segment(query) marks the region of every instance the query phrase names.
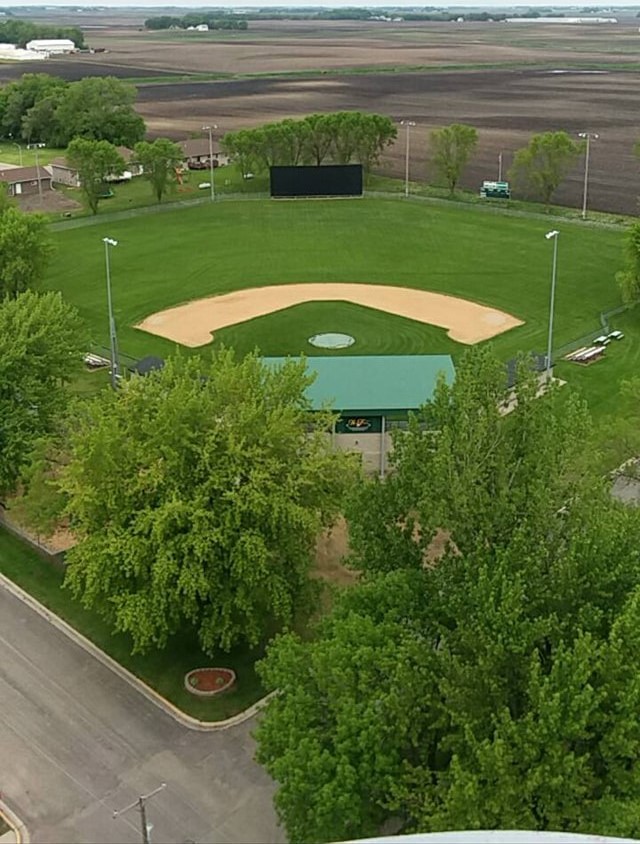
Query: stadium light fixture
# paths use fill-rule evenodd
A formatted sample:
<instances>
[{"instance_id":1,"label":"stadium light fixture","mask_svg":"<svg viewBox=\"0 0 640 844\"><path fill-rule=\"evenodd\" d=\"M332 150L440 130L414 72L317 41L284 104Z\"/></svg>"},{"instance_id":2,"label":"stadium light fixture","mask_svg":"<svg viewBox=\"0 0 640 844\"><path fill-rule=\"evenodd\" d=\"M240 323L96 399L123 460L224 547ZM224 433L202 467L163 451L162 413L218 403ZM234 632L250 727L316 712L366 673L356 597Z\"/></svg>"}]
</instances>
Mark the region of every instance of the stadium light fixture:
<instances>
[{"instance_id":1,"label":"stadium light fixture","mask_svg":"<svg viewBox=\"0 0 640 844\"><path fill-rule=\"evenodd\" d=\"M591 139L597 140L600 136L598 134L589 132L579 132L578 137L586 140L585 164L584 175L583 198L582 216L583 220L586 219L587 213L588 179L589 175L590 145Z\"/></svg>"},{"instance_id":2,"label":"stadium light fixture","mask_svg":"<svg viewBox=\"0 0 640 844\"><path fill-rule=\"evenodd\" d=\"M553 330L556 282L557 278L557 256L559 231L553 230L545 234L545 239L554 241L552 265L551 291L547 349L546 364L546 379L548 383L552 380L552 350Z\"/></svg>"},{"instance_id":3,"label":"stadium light fixture","mask_svg":"<svg viewBox=\"0 0 640 844\"><path fill-rule=\"evenodd\" d=\"M406 120L402 120L399 124L406 127L405 161L405 197L409 197L409 167L410 145L410 128L416 126L415 122Z\"/></svg>"},{"instance_id":4,"label":"stadium light fixture","mask_svg":"<svg viewBox=\"0 0 640 844\"><path fill-rule=\"evenodd\" d=\"M209 153L210 175L210 197L212 202L215 201L214 173L213 156L212 130L219 127L215 124L208 126L203 126L201 130L208 132L209 144Z\"/></svg>"},{"instance_id":5,"label":"stadium light fixture","mask_svg":"<svg viewBox=\"0 0 640 844\"><path fill-rule=\"evenodd\" d=\"M103 237L103 241L105 248L105 261L109 325L111 368L111 385L114 390L118 388L119 374L119 367L117 341L116 331L112 303L110 263L110 248L118 246L118 241L108 237Z\"/></svg>"}]
</instances>

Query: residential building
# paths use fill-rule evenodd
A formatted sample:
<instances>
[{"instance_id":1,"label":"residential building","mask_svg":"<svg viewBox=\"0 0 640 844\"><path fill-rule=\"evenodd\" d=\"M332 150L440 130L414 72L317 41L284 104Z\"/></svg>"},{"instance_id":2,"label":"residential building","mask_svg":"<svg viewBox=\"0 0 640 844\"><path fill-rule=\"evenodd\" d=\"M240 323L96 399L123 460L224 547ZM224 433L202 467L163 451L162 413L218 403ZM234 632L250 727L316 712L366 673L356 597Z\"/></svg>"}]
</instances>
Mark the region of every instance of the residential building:
<instances>
[{"instance_id":1,"label":"residential building","mask_svg":"<svg viewBox=\"0 0 640 844\"><path fill-rule=\"evenodd\" d=\"M80 187L80 181L77 170L70 165L64 155L51 160L50 168L53 182L57 184L62 184L71 187ZM107 179L107 181L127 181L134 177L142 174L142 167L134 161L135 154L133 150L123 146L117 147L118 151L125 161L127 168L122 174L115 174Z\"/></svg>"},{"instance_id":2,"label":"residential building","mask_svg":"<svg viewBox=\"0 0 640 844\"><path fill-rule=\"evenodd\" d=\"M7 185L8 194L13 197L24 195L31 195L36 194L40 191L47 191L52 189L52 177L48 171L43 167L28 166L30 167L11 167L0 171L0 181Z\"/></svg>"},{"instance_id":3,"label":"residential building","mask_svg":"<svg viewBox=\"0 0 640 844\"><path fill-rule=\"evenodd\" d=\"M184 165L190 169L205 169L210 166L209 157L209 137L184 140L179 143L183 151L185 158ZM212 145L212 150L214 167L229 164L229 158L223 151L218 141L213 138Z\"/></svg>"}]
</instances>

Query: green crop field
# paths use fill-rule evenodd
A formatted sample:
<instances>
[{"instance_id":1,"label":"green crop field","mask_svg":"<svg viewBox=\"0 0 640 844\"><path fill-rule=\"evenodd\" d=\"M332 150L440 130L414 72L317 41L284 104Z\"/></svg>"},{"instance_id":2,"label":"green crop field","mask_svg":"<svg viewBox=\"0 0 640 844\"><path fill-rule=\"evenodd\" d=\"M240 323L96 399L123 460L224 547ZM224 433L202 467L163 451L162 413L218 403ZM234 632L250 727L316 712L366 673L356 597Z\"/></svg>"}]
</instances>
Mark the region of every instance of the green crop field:
<instances>
[{"instance_id":1,"label":"green crop field","mask_svg":"<svg viewBox=\"0 0 640 844\"><path fill-rule=\"evenodd\" d=\"M552 245L543 235L550 227L560 227L555 333L555 348L598 329L600 313L621 303L613 275L622 262L622 231L571 223L484 213L465 205L436 206L393 198L332 201L227 201L59 231L55 234L58 249L46 282L47 289L59 289L78 308L91 327L96 344L108 345L103 236L115 237L120 243L112 252L113 297L121 351L132 356L168 355L175 349L174 344L133 328L136 322L158 310L201 297L267 284L327 281L400 285L453 294L508 311L526 323L494 339L495 350L505 358L519 351L545 351L549 303ZM222 330L214 338L243 352L257 347L267 355L318 351L307 345L308 336L325 330L352 333L357 343L342 353L373 354L459 353L463 347L449 339L442 329L346 303L309 303ZM574 377L600 400L616 391L613 382L631 373L640 357L633 317L625 316L628 339L610 348L606 360L584 370L574 365L562 365L563 377Z\"/></svg>"}]
</instances>

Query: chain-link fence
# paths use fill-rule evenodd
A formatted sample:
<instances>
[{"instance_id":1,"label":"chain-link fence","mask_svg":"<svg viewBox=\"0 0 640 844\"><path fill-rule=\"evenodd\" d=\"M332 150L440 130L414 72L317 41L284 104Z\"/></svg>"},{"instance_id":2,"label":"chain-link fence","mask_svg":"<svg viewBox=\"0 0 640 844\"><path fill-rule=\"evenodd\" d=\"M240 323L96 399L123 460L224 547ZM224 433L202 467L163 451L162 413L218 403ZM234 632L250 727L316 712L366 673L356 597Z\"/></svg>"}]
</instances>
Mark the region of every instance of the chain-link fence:
<instances>
[{"instance_id":1,"label":"chain-link fence","mask_svg":"<svg viewBox=\"0 0 640 844\"><path fill-rule=\"evenodd\" d=\"M603 334L609 334L612 330L611 319L616 316L624 313L636 307L636 303L622 305L600 313L599 318L599 325L595 326L590 332L575 339L554 350L553 356L556 361L561 359L571 352L584 346L592 345L595 338Z\"/></svg>"}]
</instances>

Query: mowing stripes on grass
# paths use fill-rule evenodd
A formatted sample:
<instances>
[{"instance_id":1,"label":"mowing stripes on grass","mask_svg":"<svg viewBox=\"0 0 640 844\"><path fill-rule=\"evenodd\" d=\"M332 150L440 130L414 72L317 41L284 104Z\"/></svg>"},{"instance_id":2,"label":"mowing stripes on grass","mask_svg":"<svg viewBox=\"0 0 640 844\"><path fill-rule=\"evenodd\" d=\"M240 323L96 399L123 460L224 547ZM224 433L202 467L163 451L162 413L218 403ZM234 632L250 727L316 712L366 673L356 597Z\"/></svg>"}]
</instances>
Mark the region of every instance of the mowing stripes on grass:
<instances>
[{"instance_id":1,"label":"mowing stripes on grass","mask_svg":"<svg viewBox=\"0 0 640 844\"><path fill-rule=\"evenodd\" d=\"M131 355L169 354L174 344L136 330L132 326L151 313L194 299L261 285L332 281L389 284L448 293L509 312L526 323L494 341L499 354L544 349L548 311L550 263L545 221L481 214L466 206L432 207L390 199L279 202L228 202L178 210L160 215L110 222L109 234L120 241L111 266L115 311L121 348ZM616 305L619 299L610 271L620 263L622 233L562 223L555 335L558 346L590 330L600 311ZM100 343L107 344L102 233L93 227L56 232L58 251L46 281L46 288L62 290L66 298L78 306ZM259 327L260 351L271 356L286 353L290 347L275 314L271 329L266 322ZM427 350L421 334L396 352L410 354L446 351L439 345ZM375 337L364 332L359 339L359 354L378 352L378 323ZM392 317L385 317L390 348L394 350Z\"/></svg>"}]
</instances>

